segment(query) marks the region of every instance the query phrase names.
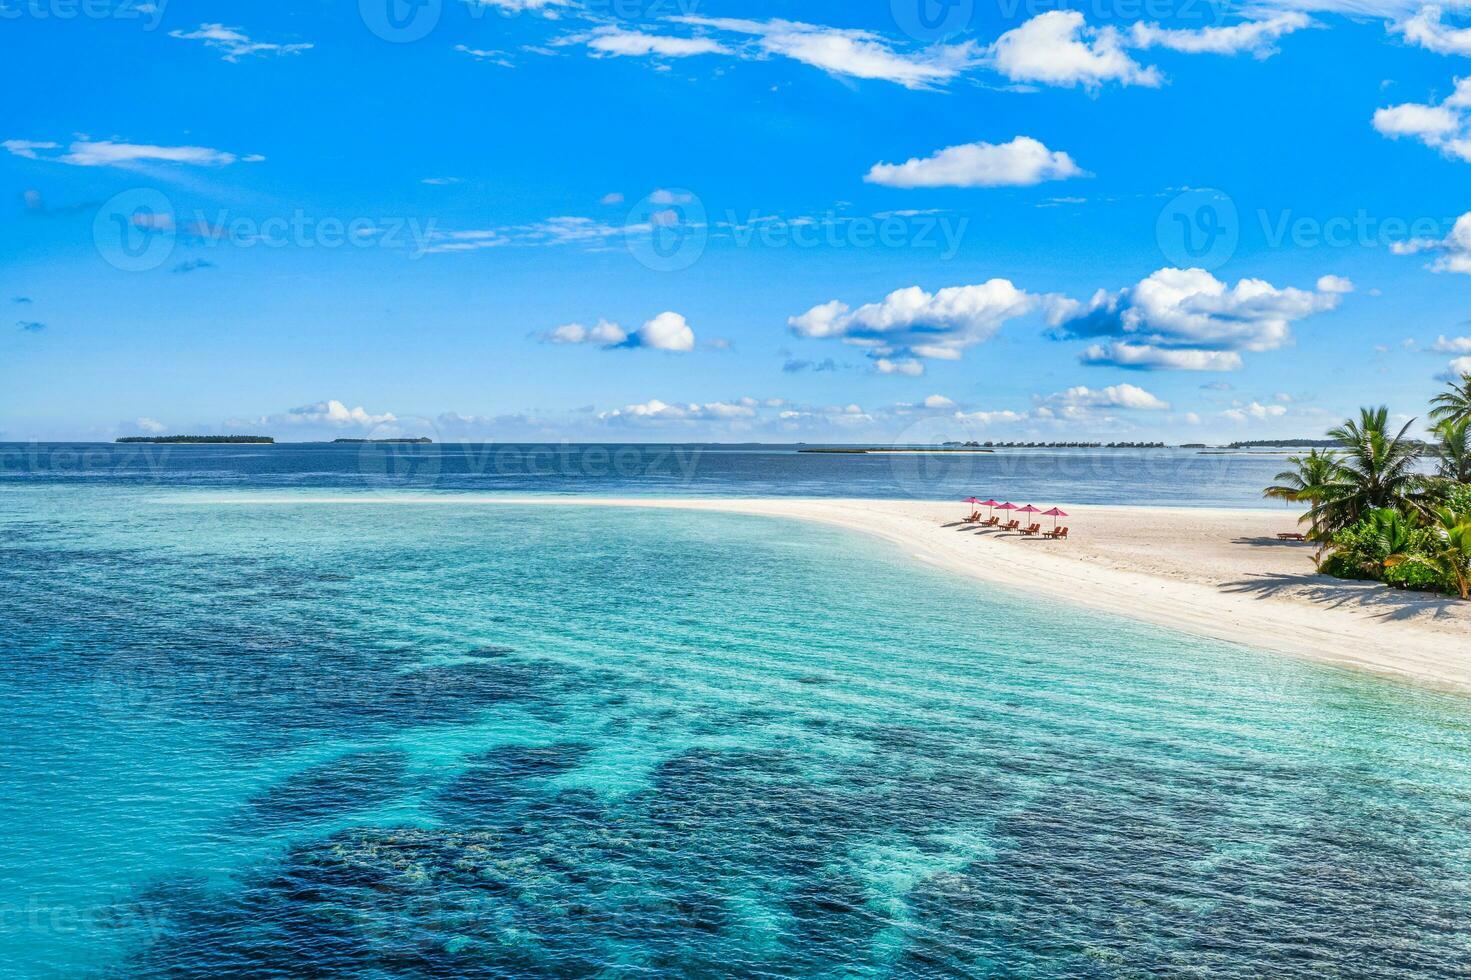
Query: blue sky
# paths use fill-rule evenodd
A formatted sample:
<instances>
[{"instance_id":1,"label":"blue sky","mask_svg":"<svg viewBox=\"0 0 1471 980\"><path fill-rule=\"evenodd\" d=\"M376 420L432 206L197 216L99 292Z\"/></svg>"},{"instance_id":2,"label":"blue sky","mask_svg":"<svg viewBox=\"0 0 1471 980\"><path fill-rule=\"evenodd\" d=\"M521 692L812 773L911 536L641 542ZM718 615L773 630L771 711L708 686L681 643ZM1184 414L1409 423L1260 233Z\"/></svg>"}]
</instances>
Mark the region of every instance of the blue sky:
<instances>
[{"instance_id":1,"label":"blue sky","mask_svg":"<svg viewBox=\"0 0 1471 980\"><path fill-rule=\"evenodd\" d=\"M1365 402L1417 415L1446 372L1471 368L1471 216L1471 91L1471 19L1410 3L1214 6L1196 0L1075 4L918 0L866 4L660 0L439 0L301 4L0 0L0 77L11 94L0 132L7 233L0 240L1 357L0 438L23 439L246 430L288 439L408 433L447 439L717 439L770 441L1108 438L1201 441L1315 434Z\"/></svg>"}]
</instances>

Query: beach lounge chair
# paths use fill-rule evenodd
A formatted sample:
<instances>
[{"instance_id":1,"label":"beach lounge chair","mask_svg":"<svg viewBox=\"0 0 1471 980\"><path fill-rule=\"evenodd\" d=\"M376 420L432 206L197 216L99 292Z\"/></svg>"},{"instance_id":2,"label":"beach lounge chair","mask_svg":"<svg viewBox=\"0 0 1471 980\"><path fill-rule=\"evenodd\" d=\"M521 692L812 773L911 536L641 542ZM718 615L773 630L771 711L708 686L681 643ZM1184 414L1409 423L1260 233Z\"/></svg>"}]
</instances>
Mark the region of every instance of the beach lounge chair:
<instances>
[{"instance_id":1,"label":"beach lounge chair","mask_svg":"<svg viewBox=\"0 0 1471 980\"><path fill-rule=\"evenodd\" d=\"M1276 535L1277 539L1283 541L1306 541L1305 534L1297 532L1283 532Z\"/></svg>"},{"instance_id":2,"label":"beach lounge chair","mask_svg":"<svg viewBox=\"0 0 1471 980\"><path fill-rule=\"evenodd\" d=\"M980 524L981 527L997 527L1000 523L1000 517L993 516Z\"/></svg>"},{"instance_id":3,"label":"beach lounge chair","mask_svg":"<svg viewBox=\"0 0 1471 980\"><path fill-rule=\"evenodd\" d=\"M1042 537L1052 539L1063 539L1067 538L1068 532L1068 527L1064 526L1050 531L1043 532Z\"/></svg>"},{"instance_id":4,"label":"beach lounge chair","mask_svg":"<svg viewBox=\"0 0 1471 980\"><path fill-rule=\"evenodd\" d=\"M1034 523L1025 528L1021 529L1021 533L1024 535L1036 535L1040 530L1040 524Z\"/></svg>"},{"instance_id":5,"label":"beach lounge chair","mask_svg":"<svg viewBox=\"0 0 1471 980\"><path fill-rule=\"evenodd\" d=\"M1001 531L1016 531L1019 527L1019 520L1013 520L999 527Z\"/></svg>"}]
</instances>

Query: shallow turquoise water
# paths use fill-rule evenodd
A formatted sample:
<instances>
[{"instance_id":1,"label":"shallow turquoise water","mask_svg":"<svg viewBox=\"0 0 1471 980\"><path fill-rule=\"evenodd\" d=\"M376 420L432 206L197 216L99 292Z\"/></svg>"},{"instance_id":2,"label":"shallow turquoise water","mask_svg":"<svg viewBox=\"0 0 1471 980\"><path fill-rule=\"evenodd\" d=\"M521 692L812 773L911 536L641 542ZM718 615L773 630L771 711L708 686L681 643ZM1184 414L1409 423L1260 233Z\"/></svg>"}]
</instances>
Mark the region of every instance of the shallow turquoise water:
<instances>
[{"instance_id":1,"label":"shallow turquoise water","mask_svg":"<svg viewBox=\"0 0 1471 980\"><path fill-rule=\"evenodd\" d=\"M0 773L1 978L100 977L903 976L1464 976L1471 967L1471 702L1213 643L955 581L860 536L784 522L713 514L462 506L205 505L188 491L50 487L0 490L0 704L7 720Z\"/></svg>"}]
</instances>

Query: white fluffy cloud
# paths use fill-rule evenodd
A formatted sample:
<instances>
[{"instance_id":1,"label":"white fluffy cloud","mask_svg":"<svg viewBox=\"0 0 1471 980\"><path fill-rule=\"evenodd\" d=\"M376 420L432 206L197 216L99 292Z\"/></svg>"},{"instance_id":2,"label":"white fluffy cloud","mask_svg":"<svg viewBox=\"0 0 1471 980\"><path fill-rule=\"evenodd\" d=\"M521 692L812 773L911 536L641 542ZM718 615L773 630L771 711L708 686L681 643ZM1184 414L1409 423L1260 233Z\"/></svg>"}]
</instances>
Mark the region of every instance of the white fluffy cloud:
<instances>
[{"instance_id":1,"label":"white fluffy cloud","mask_svg":"<svg viewBox=\"0 0 1471 980\"><path fill-rule=\"evenodd\" d=\"M1241 356L1237 352L1190 349L1168 349L1155 346L1116 341L1104 344L1094 344L1084 349L1080 357L1084 364L1121 367L1142 370L1231 371L1242 369L1243 364Z\"/></svg>"},{"instance_id":2,"label":"white fluffy cloud","mask_svg":"<svg viewBox=\"0 0 1471 980\"><path fill-rule=\"evenodd\" d=\"M0 142L0 146L12 154L29 159L41 159L79 166L125 166L143 162L163 162L207 166L222 166L238 162L258 162L265 159L258 154L241 157L229 152L198 146L165 146L99 141L80 140L71 142L64 153L43 151L60 151L59 143L13 139Z\"/></svg>"},{"instance_id":3,"label":"white fluffy cloud","mask_svg":"<svg viewBox=\"0 0 1471 980\"><path fill-rule=\"evenodd\" d=\"M1126 85L1159 86L1163 78L1156 69L1138 65L1125 50L1125 37L1113 27L1095 28L1088 26L1082 13L1075 11L1055 10L1042 13L1000 36L987 51L988 62L1000 73L1015 82L1031 82L1064 87L1081 86L1092 89L1111 81Z\"/></svg>"},{"instance_id":4,"label":"white fluffy cloud","mask_svg":"<svg viewBox=\"0 0 1471 980\"><path fill-rule=\"evenodd\" d=\"M958 422L982 427L1029 422L1056 426L1062 423L1117 423L1118 419L1112 413L1117 410L1151 412L1170 410L1169 404L1143 388L1130 384L1120 384L1096 389L1085 386L1077 386L1045 396L1033 396L1034 406L1030 411L1002 410L956 410L951 417Z\"/></svg>"},{"instance_id":5,"label":"white fluffy cloud","mask_svg":"<svg viewBox=\"0 0 1471 980\"><path fill-rule=\"evenodd\" d=\"M655 35L608 26L600 28L586 37L585 42L588 48L599 53L612 56L639 56L684 57L713 54L732 54L731 50L714 39L702 37L689 38Z\"/></svg>"},{"instance_id":6,"label":"white fluffy cloud","mask_svg":"<svg viewBox=\"0 0 1471 980\"><path fill-rule=\"evenodd\" d=\"M925 370L924 365L921 361L911 358L892 359L881 357L874 362L874 368L879 374L890 375L901 375L915 377L923 375Z\"/></svg>"},{"instance_id":7,"label":"white fluffy cloud","mask_svg":"<svg viewBox=\"0 0 1471 980\"><path fill-rule=\"evenodd\" d=\"M656 398L646 402L627 405L622 408L599 413L598 418L607 421L638 422L683 422L750 419L756 417L760 403L757 399L747 397L731 402L718 401L705 403L667 403Z\"/></svg>"},{"instance_id":8,"label":"white fluffy cloud","mask_svg":"<svg viewBox=\"0 0 1471 980\"><path fill-rule=\"evenodd\" d=\"M1463 377L1471 376L1471 356L1461 356L1453 359L1449 362L1445 371L1436 376L1438 380L1450 382L1460 382Z\"/></svg>"},{"instance_id":9,"label":"white fluffy cloud","mask_svg":"<svg viewBox=\"0 0 1471 980\"><path fill-rule=\"evenodd\" d=\"M1471 56L1471 27L1453 27L1442 22L1443 10L1439 5L1431 4L1423 7L1412 16L1392 26L1392 30L1402 35L1406 41L1437 53L1451 55Z\"/></svg>"},{"instance_id":10,"label":"white fluffy cloud","mask_svg":"<svg viewBox=\"0 0 1471 980\"><path fill-rule=\"evenodd\" d=\"M1029 137L1019 136L1007 143L999 144L980 142L947 147L926 158L913 158L902 164L875 163L864 179L869 183L899 188L1029 186L1045 181L1065 179L1086 174L1066 152L1049 150L1042 142Z\"/></svg>"},{"instance_id":11,"label":"white fluffy cloud","mask_svg":"<svg viewBox=\"0 0 1471 980\"><path fill-rule=\"evenodd\" d=\"M885 359L899 353L909 357L957 360L964 349L989 339L1005 322L1038 308L1039 298L1017 288L1008 280L996 278L980 284L942 288L933 294L917 286L895 290L879 301L853 309L837 299L814 307L787 322L798 336L821 339L837 339L868 349L873 356Z\"/></svg>"},{"instance_id":12,"label":"white fluffy cloud","mask_svg":"<svg viewBox=\"0 0 1471 980\"><path fill-rule=\"evenodd\" d=\"M1242 404L1222 412L1221 416L1229 420L1242 423L1252 420L1263 421L1284 416L1288 413L1286 407L1280 404L1273 404L1265 405L1254 401L1246 404Z\"/></svg>"},{"instance_id":13,"label":"white fluffy cloud","mask_svg":"<svg viewBox=\"0 0 1471 980\"><path fill-rule=\"evenodd\" d=\"M1311 315L1336 308L1351 283L1340 277L1323 277L1314 291L1278 287L1259 279L1243 279L1231 287L1202 269L1161 269L1135 285L1112 293L1100 289L1086 306L1076 303L1059 304L1053 318L1057 333L1062 337L1112 339L1112 343L1094 345L1083 353L1084 362L1145 369L1226 370L1241 367L1238 352L1276 350L1291 341L1291 323Z\"/></svg>"},{"instance_id":14,"label":"white fluffy cloud","mask_svg":"<svg viewBox=\"0 0 1471 980\"><path fill-rule=\"evenodd\" d=\"M1441 334L1429 348L1433 353L1464 355L1471 355L1471 337L1459 337L1449 338Z\"/></svg>"},{"instance_id":15,"label":"white fluffy cloud","mask_svg":"<svg viewBox=\"0 0 1471 980\"><path fill-rule=\"evenodd\" d=\"M179 30L171 31L169 36L177 39L196 40L221 52L224 61L235 62L249 56L278 56L299 53L313 48L312 43L294 43L286 44L255 41L236 28L217 23L200 24L197 30L190 32Z\"/></svg>"},{"instance_id":16,"label":"white fluffy cloud","mask_svg":"<svg viewBox=\"0 0 1471 980\"><path fill-rule=\"evenodd\" d=\"M974 411L957 411L953 416L957 422L967 423L979 427L986 427L1001 424L1012 424L1027 420L1029 416L1012 410L978 410Z\"/></svg>"},{"instance_id":17,"label":"white fluffy cloud","mask_svg":"<svg viewBox=\"0 0 1471 980\"><path fill-rule=\"evenodd\" d=\"M307 425L314 424L323 424L337 427L372 426L396 421L396 416L391 413L372 414L360 406L349 409L343 402L333 399L291 409L283 415L270 417L270 421Z\"/></svg>"},{"instance_id":18,"label":"white fluffy cloud","mask_svg":"<svg viewBox=\"0 0 1471 980\"><path fill-rule=\"evenodd\" d=\"M1405 103L1376 110L1372 122L1378 132L1392 139L1407 137L1416 139L1452 158L1471 162L1471 77L1457 79L1452 93L1439 103Z\"/></svg>"},{"instance_id":19,"label":"white fluffy cloud","mask_svg":"<svg viewBox=\"0 0 1471 980\"><path fill-rule=\"evenodd\" d=\"M645 322L640 328L630 332L612 321L600 320L591 327L578 323L571 323L558 326L543 336L546 341L556 344L596 344L605 348L628 347L647 348L682 353L692 351L695 346L695 334L683 315L667 310Z\"/></svg>"},{"instance_id":20,"label":"white fluffy cloud","mask_svg":"<svg viewBox=\"0 0 1471 980\"><path fill-rule=\"evenodd\" d=\"M952 408L956 405L953 400L945 396L936 394L925 397L922 404L926 409L943 409Z\"/></svg>"},{"instance_id":21,"label":"white fluffy cloud","mask_svg":"<svg viewBox=\"0 0 1471 980\"><path fill-rule=\"evenodd\" d=\"M1124 383L1099 389L1092 389L1085 386L1076 386L1048 397L1038 411L1056 411L1064 414L1084 412L1099 409L1117 408L1150 411L1162 411L1170 409L1170 405L1145 389L1131 384Z\"/></svg>"},{"instance_id":22,"label":"white fluffy cloud","mask_svg":"<svg viewBox=\"0 0 1471 980\"><path fill-rule=\"evenodd\" d=\"M1275 43L1281 37L1312 25L1310 18L1299 12L1286 12L1260 20L1221 27L1208 27L1195 30L1167 29L1155 24L1140 22L1133 25L1130 35L1131 46L1138 48L1161 47L1184 53L1197 54L1201 53L1231 55L1245 52L1259 58L1267 57L1276 52Z\"/></svg>"},{"instance_id":23,"label":"white fluffy cloud","mask_svg":"<svg viewBox=\"0 0 1471 980\"><path fill-rule=\"evenodd\" d=\"M135 424L140 430L155 434L161 433L166 429L165 425L158 421L148 417L140 417L136 420Z\"/></svg>"},{"instance_id":24,"label":"white fluffy cloud","mask_svg":"<svg viewBox=\"0 0 1471 980\"><path fill-rule=\"evenodd\" d=\"M627 332L619 325L605 320L599 320L595 325L588 327L578 323L571 323L559 326L547 333L546 338L549 342L557 344L577 344L592 343L607 346L616 346L625 342L628 336Z\"/></svg>"},{"instance_id":25,"label":"white fluffy cloud","mask_svg":"<svg viewBox=\"0 0 1471 980\"><path fill-rule=\"evenodd\" d=\"M1471 275L1471 211L1457 218L1449 235L1443 239L1413 239L1409 241L1394 243L1390 248L1395 254L1406 255L1424 253L1430 253L1436 256L1429 266L1433 271L1466 274Z\"/></svg>"},{"instance_id":26,"label":"white fluffy cloud","mask_svg":"<svg viewBox=\"0 0 1471 980\"><path fill-rule=\"evenodd\" d=\"M786 57L838 76L889 81L911 89L933 88L950 81L975 60L973 44L942 45L916 50L903 50L881 36L867 31L835 28L777 19L765 21L685 15L669 18L674 22L752 38L760 55Z\"/></svg>"},{"instance_id":27,"label":"white fluffy cloud","mask_svg":"<svg viewBox=\"0 0 1471 980\"><path fill-rule=\"evenodd\" d=\"M684 317L677 313L666 311L647 321L640 327L636 334L639 340L639 346L668 351L687 352L694 349L695 336Z\"/></svg>"}]
</instances>

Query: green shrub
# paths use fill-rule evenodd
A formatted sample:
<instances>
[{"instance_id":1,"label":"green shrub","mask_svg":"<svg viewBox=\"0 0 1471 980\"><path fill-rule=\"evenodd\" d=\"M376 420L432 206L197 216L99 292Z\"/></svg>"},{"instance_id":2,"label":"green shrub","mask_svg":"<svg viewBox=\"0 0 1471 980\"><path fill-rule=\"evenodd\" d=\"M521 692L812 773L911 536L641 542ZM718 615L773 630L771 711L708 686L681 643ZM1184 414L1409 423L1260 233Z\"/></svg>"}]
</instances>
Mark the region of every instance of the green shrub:
<instances>
[{"instance_id":1,"label":"green shrub","mask_svg":"<svg viewBox=\"0 0 1471 980\"><path fill-rule=\"evenodd\" d=\"M1388 584L1413 590L1447 593L1455 592L1453 587L1439 571L1424 565L1408 562L1386 570L1382 579Z\"/></svg>"},{"instance_id":2,"label":"green shrub","mask_svg":"<svg viewBox=\"0 0 1471 980\"><path fill-rule=\"evenodd\" d=\"M1436 570L1407 561L1389 570L1383 566L1390 554L1427 555L1436 551L1437 537L1433 529L1417 525L1412 518L1391 509L1378 509L1334 535L1332 554L1323 561L1321 569L1324 574L1346 579L1383 581L1392 585L1419 590L1450 591L1450 586Z\"/></svg>"},{"instance_id":3,"label":"green shrub","mask_svg":"<svg viewBox=\"0 0 1471 980\"><path fill-rule=\"evenodd\" d=\"M1366 580L1378 580L1379 576L1369 569L1365 567L1361 560L1349 554L1342 552L1336 552L1329 555L1322 563L1320 569L1321 573L1330 576L1343 579Z\"/></svg>"}]
</instances>

